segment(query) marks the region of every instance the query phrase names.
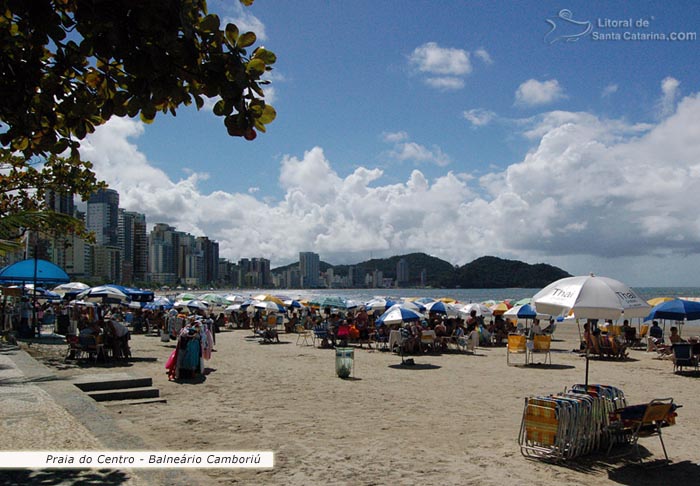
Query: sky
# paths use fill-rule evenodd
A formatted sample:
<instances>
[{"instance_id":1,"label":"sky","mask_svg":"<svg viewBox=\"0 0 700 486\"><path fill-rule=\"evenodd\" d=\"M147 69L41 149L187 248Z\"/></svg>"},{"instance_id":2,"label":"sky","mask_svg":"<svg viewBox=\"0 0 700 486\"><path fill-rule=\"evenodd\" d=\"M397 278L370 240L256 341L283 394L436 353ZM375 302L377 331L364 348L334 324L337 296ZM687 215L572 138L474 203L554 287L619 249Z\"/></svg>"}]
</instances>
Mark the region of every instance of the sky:
<instances>
[{"instance_id":1,"label":"sky","mask_svg":"<svg viewBox=\"0 0 700 486\"><path fill-rule=\"evenodd\" d=\"M254 142L228 136L222 120L211 113L214 99L201 111L182 107L176 117L160 114L150 126L130 118L114 118L83 141L82 156L94 163L96 173L121 195L120 207L146 214L148 224L167 223L196 236L205 235L219 242L222 258L265 257L274 267L297 261L299 251L312 251L333 265L422 251L460 266L484 255L555 265L577 276L592 273L615 278L634 286L700 286L700 11L694 2L550 1L288 1L258 0L248 9L233 0L209 0L209 11L258 36L258 43L278 55L265 97L277 109L278 117Z\"/></svg>"}]
</instances>

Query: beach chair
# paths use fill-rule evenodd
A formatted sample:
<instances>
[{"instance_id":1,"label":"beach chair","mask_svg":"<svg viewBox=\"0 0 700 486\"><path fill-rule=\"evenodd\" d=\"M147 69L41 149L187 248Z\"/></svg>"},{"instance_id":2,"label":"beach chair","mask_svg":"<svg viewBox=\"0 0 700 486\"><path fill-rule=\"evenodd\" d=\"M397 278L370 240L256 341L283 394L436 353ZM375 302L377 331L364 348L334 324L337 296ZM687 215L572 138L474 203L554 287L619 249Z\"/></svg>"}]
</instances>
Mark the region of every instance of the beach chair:
<instances>
[{"instance_id":1,"label":"beach chair","mask_svg":"<svg viewBox=\"0 0 700 486\"><path fill-rule=\"evenodd\" d=\"M322 343L323 341L328 339L328 331L326 327L322 325L320 325L313 328L312 344L315 348L317 346L317 342Z\"/></svg>"},{"instance_id":2,"label":"beach chair","mask_svg":"<svg viewBox=\"0 0 700 486\"><path fill-rule=\"evenodd\" d=\"M421 350L425 351L426 350L435 351L435 344L436 338L435 331L431 330L426 330L421 332Z\"/></svg>"},{"instance_id":3,"label":"beach chair","mask_svg":"<svg viewBox=\"0 0 700 486\"><path fill-rule=\"evenodd\" d=\"M560 413L558 402L550 397L533 397L525 399L525 406L521 423L521 427L518 441L521 448L521 454L527 458L558 459L563 458L563 450L560 446L562 442L562 432L566 429L567 413ZM564 422L564 426L560 428L560 422Z\"/></svg>"},{"instance_id":4,"label":"beach chair","mask_svg":"<svg viewBox=\"0 0 700 486\"><path fill-rule=\"evenodd\" d=\"M544 355L544 360L543 364L547 364L548 359L551 366L551 335L535 335L533 338L532 347L528 349L527 355L529 364L535 364L534 361L535 355Z\"/></svg>"},{"instance_id":5,"label":"beach chair","mask_svg":"<svg viewBox=\"0 0 700 486\"><path fill-rule=\"evenodd\" d=\"M698 368L698 357L693 355L693 345L690 343L677 343L672 345L674 368L674 373L682 372L684 367L693 367L697 372Z\"/></svg>"},{"instance_id":6,"label":"beach chair","mask_svg":"<svg viewBox=\"0 0 700 486\"><path fill-rule=\"evenodd\" d=\"M632 348L639 349L646 349L647 347L646 340L648 337L649 325L642 325L631 346Z\"/></svg>"},{"instance_id":7,"label":"beach chair","mask_svg":"<svg viewBox=\"0 0 700 486\"><path fill-rule=\"evenodd\" d=\"M513 334L508 335L507 352L507 365L510 366L511 364L511 355L524 354L525 356L525 364L527 364L527 340L525 335Z\"/></svg>"},{"instance_id":8,"label":"beach chair","mask_svg":"<svg viewBox=\"0 0 700 486\"><path fill-rule=\"evenodd\" d=\"M642 463L642 457L638 442L639 438L658 436L662 446L666 463L670 462L668 456L662 436L662 428L675 424L676 410L677 406L673 402L672 397L662 399L655 399L646 404L631 406L618 410L610 426L610 430L627 438L630 445L634 445L638 461ZM608 449L609 456L613 444Z\"/></svg>"},{"instance_id":9,"label":"beach chair","mask_svg":"<svg viewBox=\"0 0 700 486\"><path fill-rule=\"evenodd\" d=\"M298 324L294 327L297 334L297 339L296 343L298 346L301 340L301 345L313 345L313 340L312 331L305 329L303 325ZM311 339L311 342L308 340Z\"/></svg>"}]
</instances>

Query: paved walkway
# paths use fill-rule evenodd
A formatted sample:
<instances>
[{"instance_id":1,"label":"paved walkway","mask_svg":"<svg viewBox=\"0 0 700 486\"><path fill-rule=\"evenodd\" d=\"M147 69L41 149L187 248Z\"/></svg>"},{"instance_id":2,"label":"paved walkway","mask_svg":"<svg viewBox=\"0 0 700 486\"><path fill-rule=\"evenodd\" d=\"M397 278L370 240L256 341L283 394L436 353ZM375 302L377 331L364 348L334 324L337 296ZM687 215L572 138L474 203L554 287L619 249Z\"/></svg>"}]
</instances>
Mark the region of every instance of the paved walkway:
<instances>
[{"instance_id":1,"label":"paved walkway","mask_svg":"<svg viewBox=\"0 0 700 486\"><path fill-rule=\"evenodd\" d=\"M154 450L139 437L124 431L118 418L104 407L87 396L70 382L57 378L51 369L38 362L26 353L15 346L0 345L0 449L15 451L27 450L42 451L120 450L125 451L141 451ZM177 469L148 469L134 470L98 469L20 470L0 469L0 483L6 485L47 484L98 484L140 486L145 485L183 485L203 484L207 479L196 471Z\"/></svg>"}]
</instances>

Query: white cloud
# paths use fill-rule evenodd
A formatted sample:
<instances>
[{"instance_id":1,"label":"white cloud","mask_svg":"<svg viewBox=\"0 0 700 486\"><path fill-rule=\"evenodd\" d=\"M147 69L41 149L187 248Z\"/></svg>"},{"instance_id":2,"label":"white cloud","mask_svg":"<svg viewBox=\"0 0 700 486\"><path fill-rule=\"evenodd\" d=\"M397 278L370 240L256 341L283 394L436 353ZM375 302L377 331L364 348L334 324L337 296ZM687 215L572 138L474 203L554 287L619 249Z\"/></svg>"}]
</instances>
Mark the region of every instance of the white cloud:
<instances>
[{"instance_id":1,"label":"white cloud","mask_svg":"<svg viewBox=\"0 0 700 486\"><path fill-rule=\"evenodd\" d=\"M562 88L557 80L553 79L545 81L540 81L533 79L529 79L521 84L518 88L515 94L515 104L521 106L539 106L548 104L562 99L566 97Z\"/></svg>"},{"instance_id":2,"label":"white cloud","mask_svg":"<svg viewBox=\"0 0 700 486\"><path fill-rule=\"evenodd\" d=\"M492 111L480 108L475 108L463 112L464 118L468 120L474 127L484 126L490 123L496 118L496 114Z\"/></svg>"},{"instance_id":3,"label":"white cloud","mask_svg":"<svg viewBox=\"0 0 700 486\"><path fill-rule=\"evenodd\" d=\"M274 265L296 261L299 250L314 250L333 263L350 263L366 259L370 251L379 256L424 251L459 265L488 254L531 261L548 261L580 274L590 270L615 277L611 270L623 272L620 261L633 266L650 261L656 271L664 264L679 270L700 259L700 194L696 189L700 183L700 94L680 99L674 112L654 125L633 124L622 120L604 120L590 113L550 112L521 123L522 132L534 142L534 148L517 163L475 179L474 174L448 172L431 180L414 168L402 183L382 184L382 170L360 166L348 175L338 174L319 146L299 156L287 155L280 159L279 176L282 198L277 201L259 199L254 190L247 194L218 191L205 195L197 185L204 175L198 172L176 181L149 163L133 141L144 133L144 126L132 120L115 118L95 131L85 142L82 156L94 162L96 173L120 193L122 207L145 213L149 223L165 222L196 235L205 234L220 243L221 255L232 260L259 255L271 259ZM405 133L384 134L387 141L393 140L394 155L416 161L422 157L433 161L442 152L413 143ZM658 275L646 275L647 282L656 283Z\"/></svg>"},{"instance_id":4,"label":"white cloud","mask_svg":"<svg viewBox=\"0 0 700 486\"><path fill-rule=\"evenodd\" d=\"M604 87L602 92L601 97L605 98L610 96L618 91L619 88L617 84L612 83Z\"/></svg>"},{"instance_id":5,"label":"white cloud","mask_svg":"<svg viewBox=\"0 0 700 486\"><path fill-rule=\"evenodd\" d=\"M662 80L661 87L662 95L658 103L659 116L665 117L674 112L677 99L680 93L679 94L680 81L670 76Z\"/></svg>"},{"instance_id":6,"label":"white cloud","mask_svg":"<svg viewBox=\"0 0 700 486\"><path fill-rule=\"evenodd\" d=\"M429 77L424 80L426 84L434 88L441 90L456 90L464 88L465 83L463 79L454 77Z\"/></svg>"},{"instance_id":7,"label":"white cloud","mask_svg":"<svg viewBox=\"0 0 700 486\"><path fill-rule=\"evenodd\" d=\"M414 49L410 57L410 61L419 71L427 73L451 76L465 75L471 72L472 68L469 57L469 52L462 49L440 47L436 42L429 42Z\"/></svg>"},{"instance_id":8,"label":"white cloud","mask_svg":"<svg viewBox=\"0 0 700 486\"><path fill-rule=\"evenodd\" d=\"M483 48L478 48L474 53L476 57L477 57L486 64L490 65L494 63L489 53Z\"/></svg>"},{"instance_id":9,"label":"white cloud","mask_svg":"<svg viewBox=\"0 0 700 486\"><path fill-rule=\"evenodd\" d=\"M249 8L243 6L238 2L231 2L230 6L235 13L229 16L225 16L222 20L222 27L229 23L232 23L238 27L240 33L251 32L255 32L258 41L263 41L267 40L266 29L264 23L250 12Z\"/></svg>"},{"instance_id":10,"label":"white cloud","mask_svg":"<svg viewBox=\"0 0 700 486\"><path fill-rule=\"evenodd\" d=\"M425 146L411 141L406 132L397 132L395 133L383 134L383 138L385 142L395 145L386 155L390 158L399 161L411 161L417 163L428 163L443 167L451 163L450 157L442 151L439 147L435 146L429 148Z\"/></svg>"}]
</instances>

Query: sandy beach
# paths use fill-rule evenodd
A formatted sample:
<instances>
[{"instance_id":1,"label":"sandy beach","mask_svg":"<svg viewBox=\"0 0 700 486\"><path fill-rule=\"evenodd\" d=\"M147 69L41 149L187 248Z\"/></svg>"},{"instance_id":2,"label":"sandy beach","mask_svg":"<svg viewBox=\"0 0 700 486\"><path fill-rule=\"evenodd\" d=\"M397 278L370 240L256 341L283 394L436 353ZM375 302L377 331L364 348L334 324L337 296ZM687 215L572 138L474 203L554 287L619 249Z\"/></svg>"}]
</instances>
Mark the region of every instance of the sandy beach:
<instances>
[{"instance_id":1,"label":"sandy beach","mask_svg":"<svg viewBox=\"0 0 700 486\"><path fill-rule=\"evenodd\" d=\"M621 387L631 405L669 396L682 405L676 425L663 430L667 449L674 465L649 471L634 464L633 458L609 459L599 453L570 463L555 465L523 458L517 441L525 397L558 392L584 380L585 359L572 352L579 340L576 325L558 326L553 344L552 366L507 367L505 347L478 348L476 355L455 353L415 356L416 367L400 367L401 357L384 351L356 349L354 379L341 380L334 374L335 351L297 345L297 334L281 335L281 344L260 345L248 329L218 333L216 351L206 365L206 379L179 383L167 381L164 364L175 343L161 343L157 337L134 335L130 343L135 361L120 367L62 365L57 358L64 347L35 346L32 354L56 370L61 378L83 373L124 371L137 376L151 376L168 403L109 408L129 431L142 437L154 450L248 451L257 450L274 451L275 468L264 470L211 469L200 471L218 484L484 484L668 484L676 480L695 485L699 476L700 424L699 377L674 375L672 361L654 359L655 354L633 349L627 362L591 360L589 381ZM658 438L641 440L651 460L664 457Z\"/></svg>"}]
</instances>

